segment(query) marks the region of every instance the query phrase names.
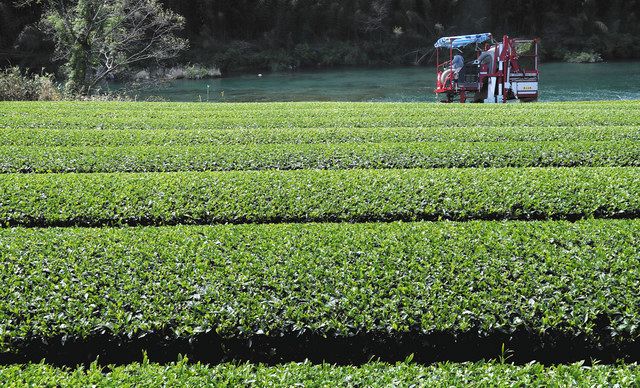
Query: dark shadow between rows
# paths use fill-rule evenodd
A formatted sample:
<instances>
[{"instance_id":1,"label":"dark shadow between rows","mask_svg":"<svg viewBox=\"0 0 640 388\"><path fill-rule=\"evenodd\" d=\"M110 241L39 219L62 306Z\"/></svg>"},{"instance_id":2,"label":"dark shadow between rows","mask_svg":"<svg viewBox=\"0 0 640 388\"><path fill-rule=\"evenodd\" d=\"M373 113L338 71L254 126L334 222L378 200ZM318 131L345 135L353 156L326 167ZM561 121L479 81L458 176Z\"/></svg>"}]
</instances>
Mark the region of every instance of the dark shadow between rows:
<instances>
[{"instance_id":1,"label":"dark shadow between rows","mask_svg":"<svg viewBox=\"0 0 640 388\"><path fill-rule=\"evenodd\" d=\"M547 365L569 363L583 360L588 364L594 361L607 364L623 360L629 362L640 362L640 342L631 340L611 342L606 344L594 342L592 338L581 335L576 336L563 333L547 333L539 336L523 329L512 334L494 333L481 336L475 332L455 333L439 332L427 334L411 333L394 334L382 333L368 333L351 336L333 336L327 337L317 334L256 335L248 338L224 338L212 332L185 338L177 338L168 333L151 333L131 339L107 334L93 335L87 338L36 338L13 345L14 353L0 353L0 365L46 361L52 365L74 367L78 365L88 365L97 359L100 365L120 365L142 361L144 352L151 362L164 364L176 361L181 355L189 357L190 362L200 362L206 364L217 364L225 362L246 362L276 364L308 360L314 363L326 363L342 365L359 365L374 360L393 362L403 361L413 354L413 362L424 364L448 361L457 362L499 359L505 356L510 363L521 364L536 361Z\"/></svg>"}]
</instances>

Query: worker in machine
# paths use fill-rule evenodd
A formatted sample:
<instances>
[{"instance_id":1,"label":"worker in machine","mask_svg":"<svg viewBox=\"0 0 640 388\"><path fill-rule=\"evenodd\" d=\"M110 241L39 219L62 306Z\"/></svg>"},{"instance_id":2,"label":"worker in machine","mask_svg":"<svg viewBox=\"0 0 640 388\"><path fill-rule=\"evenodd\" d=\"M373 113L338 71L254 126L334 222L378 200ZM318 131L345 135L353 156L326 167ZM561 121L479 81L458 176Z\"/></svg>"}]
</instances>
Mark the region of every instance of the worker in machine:
<instances>
[{"instance_id":1,"label":"worker in machine","mask_svg":"<svg viewBox=\"0 0 640 388\"><path fill-rule=\"evenodd\" d=\"M486 51L482 52L478 59L473 62L475 66L476 65L488 64L489 66L488 72L493 73L495 70L495 63L494 59L495 55L495 47L492 48Z\"/></svg>"},{"instance_id":2,"label":"worker in machine","mask_svg":"<svg viewBox=\"0 0 640 388\"><path fill-rule=\"evenodd\" d=\"M460 72L464 66L464 59L462 55L458 54L456 54L453 58L451 63L451 67L454 74L454 78L456 82L457 82L459 75Z\"/></svg>"},{"instance_id":3,"label":"worker in machine","mask_svg":"<svg viewBox=\"0 0 640 388\"><path fill-rule=\"evenodd\" d=\"M456 54L451 61L449 69L444 70L441 75L440 82L444 85L450 78L452 81L452 83L457 82L458 76L460 72L464 66L464 59L462 55ZM453 72L453 76L451 75Z\"/></svg>"},{"instance_id":4,"label":"worker in machine","mask_svg":"<svg viewBox=\"0 0 640 388\"><path fill-rule=\"evenodd\" d=\"M454 72L458 73L464 66L464 59L462 55L458 54L456 54L453 58L451 65L454 71Z\"/></svg>"}]
</instances>

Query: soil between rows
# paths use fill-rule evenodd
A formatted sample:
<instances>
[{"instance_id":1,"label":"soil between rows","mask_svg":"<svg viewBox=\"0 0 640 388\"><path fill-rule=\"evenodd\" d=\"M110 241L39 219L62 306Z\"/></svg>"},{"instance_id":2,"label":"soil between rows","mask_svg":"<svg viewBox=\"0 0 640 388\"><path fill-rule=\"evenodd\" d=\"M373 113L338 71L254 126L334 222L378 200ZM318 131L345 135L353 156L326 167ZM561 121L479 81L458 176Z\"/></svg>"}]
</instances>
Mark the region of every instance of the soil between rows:
<instances>
[{"instance_id":1,"label":"soil between rows","mask_svg":"<svg viewBox=\"0 0 640 388\"><path fill-rule=\"evenodd\" d=\"M428 222L447 221L461 222L476 221L562 221L575 222L586 219L640 219L640 209L627 210L614 213L599 209L590 214L576 213L548 215L541 212L533 212L523 215L516 215L505 213L489 213L481 215L474 214L463 216L435 214L416 214L409 216L402 214L373 214L357 215L346 219L337 215L329 215L317 217L268 217L257 219L242 217L214 220L187 218L162 219L152 218L95 219L76 218L60 221L50 221L40 218L27 218L20 220L11 219L0 223L0 228L7 227L46 228L75 227L85 228L129 226L133 227L156 226L174 226L185 225L200 226L229 224L233 225L252 224L256 225L290 223L294 224L309 223L380 223L403 222L417 222L424 221Z\"/></svg>"},{"instance_id":2,"label":"soil between rows","mask_svg":"<svg viewBox=\"0 0 640 388\"><path fill-rule=\"evenodd\" d=\"M640 362L640 340L628 340L615 343L597 343L590 337L550 331L541 336L522 329L510 334L496 332L481 336L476 332L453 333L447 332L436 332L428 334L408 333L393 334L385 333L365 333L348 337L342 336L327 337L317 334L256 335L246 338L224 338L213 332L200 334L190 337L175 337L169 332L146 333L133 339L108 333L93 335L87 338L34 338L13 345L14 353L0 353L0 365L46 362L52 365L74 367L78 365L88 365L96 360L103 365L123 365L135 362L142 362L144 352L150 361L163 364L176 361L180 356L186 355L190 362L217 364L225 362L251 362L271 365L290 362L301 362L307 360L316 363L327 363L341 365L361 365L374 360L386 362L399 362L412 356L414 362L425 364L440 362L467 362L506 358L510 363L523 364L535 361L548 365L584 361L588 365L593 363L610 364L623 360L627 362ZM602 318L599 326L604 338L608 335L608 319Z\"/></svg>"}]
</instances>

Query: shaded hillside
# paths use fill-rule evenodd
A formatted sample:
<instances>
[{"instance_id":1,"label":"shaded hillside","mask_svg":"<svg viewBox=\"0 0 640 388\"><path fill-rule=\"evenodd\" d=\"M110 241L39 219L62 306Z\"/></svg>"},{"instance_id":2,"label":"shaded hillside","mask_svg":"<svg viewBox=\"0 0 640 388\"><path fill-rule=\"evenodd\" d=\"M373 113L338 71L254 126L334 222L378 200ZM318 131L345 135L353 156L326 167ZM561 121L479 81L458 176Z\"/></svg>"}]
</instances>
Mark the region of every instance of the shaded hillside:
<instances>
[{"instance_id":1,"label":"shaded hillside","mask_svg":"<svg viewBox=\"0 0 640 388\"><path fill-rule=\"evenodd\" d=\"M342 65L366 65L409 64L428 61L433 41L437 36L489 31L497 35L504 34L543 37L543 55L549 60L563 60L568 54L578 52L596 52L606 59L640 58L639 1L605 0L570 1L562 2L544 0L533 2L521 0L446 1L440 0L270 0L260 1L238 0L197 0L193 1L163 0L164 5L187 17L184 34L191 42L191 48L178 62L199 62L215 65L226 71L242 71L251 69L284 70L302 67L326 67ZM18 9L6 0L0 7L0 64L12 63L37 69L50 63L48 44L33 26L40 14L38 7Z\"/></svg>"}]
</instances>

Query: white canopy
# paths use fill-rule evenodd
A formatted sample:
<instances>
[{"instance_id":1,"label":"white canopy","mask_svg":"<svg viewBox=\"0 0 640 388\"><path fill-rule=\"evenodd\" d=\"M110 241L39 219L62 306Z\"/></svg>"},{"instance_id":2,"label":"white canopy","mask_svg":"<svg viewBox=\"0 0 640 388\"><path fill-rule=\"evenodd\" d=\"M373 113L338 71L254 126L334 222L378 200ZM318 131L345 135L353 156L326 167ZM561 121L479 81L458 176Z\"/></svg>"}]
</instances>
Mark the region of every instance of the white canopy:
<instances>
[{"instance_id":1,"label":"white canopy","mask_svg":"<svg viewBox=\"0 0 640 388\"><path fill-rule=\"evenodd\" d=\"M491 33L482 33L484 34L468 35L448 37L442 37L433 45L437 48L454 48L465 47L470 44L477 43L481 43L491 39Z\"/></svg>"}]
</instances>

